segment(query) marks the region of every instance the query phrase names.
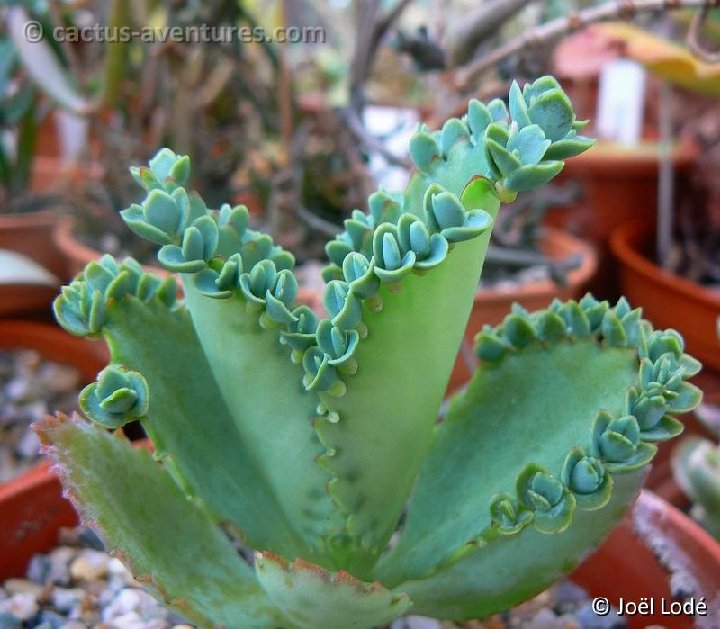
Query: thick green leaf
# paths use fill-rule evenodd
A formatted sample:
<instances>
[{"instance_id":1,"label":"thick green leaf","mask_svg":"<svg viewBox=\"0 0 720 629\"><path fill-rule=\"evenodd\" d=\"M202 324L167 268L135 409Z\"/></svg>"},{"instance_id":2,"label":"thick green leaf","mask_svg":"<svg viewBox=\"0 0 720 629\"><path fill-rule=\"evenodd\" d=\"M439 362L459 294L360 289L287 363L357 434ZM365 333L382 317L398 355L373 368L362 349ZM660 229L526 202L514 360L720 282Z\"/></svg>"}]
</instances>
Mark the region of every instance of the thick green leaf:
<instances>
[{"instance_id":1,"label":"thick green leaf","mask_svg":"<svg viewBox=\"0 0 720 629\"><path fill-rule=\"evenodd\" d=\"M273 608L250 567L243 562L225 535L212 523L207 514L184 495L169 475L147 452L134 449L126 439L118 434L113 435L79 419L47 418L37 430L59 466L62 481L79 510L83 521L98 530L108 549L123 560L137 578L162 595L167 602L194 622L204 625L268 629L284 624L279 613Z\"/></svg>"},{"instance_id":2,"label":"thick green leaf","mask_svg":"<svg viewBox=\"0 0 720 629\"><path fill-rule=\"evenodd\" d=\"M306 550L284 513L250 446L236 427L214 380L201 346L195 334L189 314L183 309L171 312L161 306L144 304L133 298L126 298L108 307L106 324L103 331L111 348L113 361L142 374L146 379L150 393L150 404L145 425L160 456L169 455L186 488L201 499L218 517L235 525L253 548L270 549L293 556Z\"/></svg>"},{"instance_id":3,"label":"thick green leaf","mask_svg":"<svg viewBox=\"0 0 720 629\"><path fill-rule=\"evenodd\" d=\"M420 216L422 211L424 194L430 184L439 183L443 188L459 197L469 182L475 177L491 178L492 174L492 169L486 153L483 140L475 145L468 142L457 142L446 153L446 159L435 159L427 172L416 172L412 177L404 194L402 210ZM494 209L491 204L487 207L476 207L472 209L483 209L490 212Z\"/></svg>"},{"instance_id":4,"label":"thick green leaf","mask_svg":"<svg viewBox=\"0 0 720 629\"><path fill-rule=\"evenodd\" d=\"M230 411L237 433L247 449L248 456L265 480L271 494L282 507L287 519L308 545L318 548L322 544L321 536L329 534L333 526L332 515L333 503L325 487L332 477L316 463L316 458L325 452L313 429L313 421L317 414L318 396L305 390L302 383L303 370L300 365L292 363L288 347L279 343L279 329L264 329L259 322L259 311L252 308L245 298L236 296L226 299L214 299L204 296L189 282L185 282L185 290L195 329L221 397Z\"/></svg>"},{"instance_id":5,"label":"thick green leaf","mask_svg":"<svg viewBox=\"0 0 720 629\"><path fill-rule=\"evenodd\" d=\"M644 478L644 472L637 472L616 476L611 500L603 509L590 511L576 510L572 524L562 534L548 535L529 525L514 535L499 535L457 563L427 579L406 582L397 587L398 591L407 593L414 603L410 613L454 620L483 618L507 609L540 593L582 561L604 538L620 520L633 501Z\"/></svg>"},{"instance_id":6,"label":"thick green leaf","mask_svg":"<svg viewBox=\"0 0 720 629\"><path fill-rule=\"evenodd\" d=\"M379 583L362 583L346 572L329 573L316 565L300 560L290 563L277 555L261 554L256 556L257 577L268 596L293 622L304 629L364 629L388 623L404 614L412 604L406 594L390 592Z\"/></svg>"},{"instance_id":7,"label":"thick green leaf","mask_svg":"<svg viewBox=\"0 0 720 629\"><path fill-rule=\"evenodd\" d=\"M489 237L488 229L482 236L456 244L443 263L423 275L411 274L402 280L396 292L383 285L379 294L384 306L378 313L363 305L362 320L368 331L367 338L361 339L354 356L358 366L357 373L346 377L347 391L340 398L321 393L324 405L339 416L339 421L323 419L317 423L318 434L333 454L321 457L321 462L338 478L331 483L330 491L350 517L347 532L373 553L380 551L392 533L430 443L436 417L472 305ZM475 189L472 204L496 205L488 209L495 213L500 202L491 190L485 202ZM362 575L362 565L348 567Z\"/></svg>"},{"instance_id":8,"label":"thick green leaf","mask_svg":"<svg viewBox=\"0 0 720 629\"><path fill-rule=\"evenodd\" d=\"M481 535L491 524L490 505L495 495L513 491L516 479L527 463L538 464L559 478L566 457L575 446L590 448L593 423L600 408L619 415L623 408L626 390L637 380L637 359L633 350L601 347L595 338L560 341L556 346L549 348L534 344L495 363L484 363L477 372L466 392L455 399L444 422L437 427L434 441L409 507L408 518L399 543L379 564L376 577L392 585L411 579L424 577L465 544Z\"/></svg>"}]
</instances>

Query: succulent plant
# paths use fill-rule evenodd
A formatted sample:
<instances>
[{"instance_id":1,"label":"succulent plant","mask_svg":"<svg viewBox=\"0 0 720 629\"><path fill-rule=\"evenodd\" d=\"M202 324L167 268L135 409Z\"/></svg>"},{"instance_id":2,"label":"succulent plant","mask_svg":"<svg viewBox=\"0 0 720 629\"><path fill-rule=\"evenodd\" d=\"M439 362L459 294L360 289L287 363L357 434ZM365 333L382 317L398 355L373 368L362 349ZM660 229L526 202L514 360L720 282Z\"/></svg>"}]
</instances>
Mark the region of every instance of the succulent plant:
<instances>
[{"instance_id":1,"label":"succulent plant","mask_svg":"<svg viewBox=\"0 0 720 629\"><path fill-rule=\"evenodd\" d=\"M297 301L292 256L249 226L245 206L207 210L200 197L186 190L190 163L165 148L147 167L133 171L148 197L123 213L129 228L160 246L159 262L181 276L185 300L176 301L176 279L154 277L130 260L120 263L107 256L89 265L54 303L58 320L71 334L105 338L113 361L81 395L81 408L94 423L58 415L37 429L83 519L94 526L135 575L190 620L203 625L238 627L372 627L411 612L454 620L486 616L532 596L580 561L608 532L634 498L658 443L680 433L682 426L672 415L695 407L701 395L687 380L700 369L675 331L654 331L623 299L613 307L590 296L531 314L517 307L498 328L486 327L477 337L478 368L466 390L456 395L440 423L437 416L476 291L493 220L502 201L549 180L563 168L560 160L588 148L567 98L553 78L543 77L524 89L511 88L509 109L500 101L471 103L466 117L448 121L440 132L418 131L409 148L418 169L403 194L374 193L367 213L354 211L343 234L329 244L323 319ZM153 453L133 447L115 428L139 418L152 442Z\"/></svg>"},{"instance_id":2,"label":"succulent plant","mask_svg":"<svg viewBox=\"0 0 720 629\"><path fill-rule=\"evenodd\" d=\"M717 539L720 540L720 447L709 440L695 436L684 438L673 451L672 465L674 476L681 488L693 502L690 513L692 517Z\"/></svg>"}]
</instances>

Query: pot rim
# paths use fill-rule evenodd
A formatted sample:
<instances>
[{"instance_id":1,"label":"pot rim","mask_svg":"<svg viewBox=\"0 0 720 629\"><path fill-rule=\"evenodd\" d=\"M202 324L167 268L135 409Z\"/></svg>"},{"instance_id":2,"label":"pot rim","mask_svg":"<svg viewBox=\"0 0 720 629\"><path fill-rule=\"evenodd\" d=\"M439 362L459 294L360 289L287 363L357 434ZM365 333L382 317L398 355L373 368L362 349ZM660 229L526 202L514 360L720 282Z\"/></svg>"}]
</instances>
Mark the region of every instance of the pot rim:
<instances>
[{"instance_id":1,"label":"pot rim","mask_svg":"<svg viewBox=\"0 0 720 629\"><path fill-rule=\"evenodd\" d=\"M88 340L72 336L57 326L45 323L15 319L2 319L0 323L0 349L12 350L25 348L35 350L46 360L75 367L80 373L82 379L86 382L94 381L98 372L102 370L108 361L103 357L101 347Z\"/></svg>"},{"instance_id":2,"label":"pot rim","mask_svg":"<svg viewBox=\"0 0 720 629\"><path fill-rule=\"evenodd\" d=\"M703 287L696 283L661 268L643 255L637 249L638 240L644 241L652 236L652 226L643 221L631 221L621 225L615 229L611 235L610 244L611 251L622 264L640 275L653 284L661 284L686 298L696 302L710 303L715 308L720 308L720 294Z\"/></svg>"},{"instance_id":3,"label":"pot rim","mask_svg":"<svg viewBox=\"0 0 720 629\"><path fill-rule=\"evenodd\" d=\"M582 258L581 264L568 273L568 282L565 288L571 290L587 283L594 275L598 267L598 256L595 248L586 241L557 228L544 227L542 231L542 245L552 243L566 251L563 255L581 254ZM558 286L549 279L544 280L525 282L511 288L491 287L478 289L475 296L475 303L506 302L510 299L519 300L531 298L545 299L549 302L558 294Z\"/></svg>"}]
</instances>

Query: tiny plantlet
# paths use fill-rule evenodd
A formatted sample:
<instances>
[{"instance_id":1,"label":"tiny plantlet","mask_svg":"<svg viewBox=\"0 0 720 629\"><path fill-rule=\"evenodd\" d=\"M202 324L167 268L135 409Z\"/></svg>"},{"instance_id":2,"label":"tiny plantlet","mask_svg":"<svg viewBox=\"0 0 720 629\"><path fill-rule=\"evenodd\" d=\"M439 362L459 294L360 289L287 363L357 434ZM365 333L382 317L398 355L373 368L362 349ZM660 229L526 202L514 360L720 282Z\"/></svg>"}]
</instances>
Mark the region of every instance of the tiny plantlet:
<instances>
[{"instance_id":1,"label":"tiny plantlet","mask_svg":"<svg viewBox=\"0 0 720 629\"><path fill-rule=\"evenodd\" d=\"M225 206L212 211L187 187L191 162L166 149L132 175L148 193L144 201L122 212L129 228L159 246L158 261L182 280L184 299L176 302L176 280L147 274L136 262L102 257L64 288L54 307L58 320L73 335L104 338L111 351L111 362L81 394L80 407L91 421L56 415L36 428L81 516L147 587L196 624L237 628L369 628L409 613L445 619L481 618L532 597L578 563L605 536L632 503L659 443L682 432L675 415L696 407L701 393L686 380L701 369L674 330L657 331L622 299L614 306L589 296L530 314L517 306L497 328L485 327L474 344L480 363L467 388L455 396L441 422L437 416L477 289L490 232L500 204L553 179L567 159L591 147L566 95L551 76L523 87L513 84L508 101L471 102L464 118L448 120L439 132L420 128L409 144L417 168L403 194L374 193L365 212L354 210L342 234L328 244L323 319L297 301L293 256L248 225L248 208ZM134 447L115 429L139 419L153 444L152 453Z\"/></svg>"}]
</instances>

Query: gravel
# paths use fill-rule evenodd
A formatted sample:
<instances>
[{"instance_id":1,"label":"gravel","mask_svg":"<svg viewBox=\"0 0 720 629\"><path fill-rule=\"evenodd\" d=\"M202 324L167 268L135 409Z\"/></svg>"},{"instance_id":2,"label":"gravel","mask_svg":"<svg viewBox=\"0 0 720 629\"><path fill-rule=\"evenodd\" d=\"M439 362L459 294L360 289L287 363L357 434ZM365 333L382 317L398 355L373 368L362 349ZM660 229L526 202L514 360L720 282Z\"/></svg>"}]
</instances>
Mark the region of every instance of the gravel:
<instances>
[{"instance_id":1,"label":"gravel","mask_svg":"<svg viewBox=\"0 0 720 629\"><path fill-rule=\"evenodd\" d=\"M144 591L119 560L102 551L102 543L89 528L61 529L59 546L49 553L35 555L31 561L24 579L8 579L0 588L0 629L28 628L61 629L192 629L184 620ZM509 611L486 620L457 624L413 616L396 620L389 629L454 629L460 627L471 629L618 629L625 626L613 613L604 619L593 615L587 593L569 582L561 582L535 598Z\"/></svg>"},{"instance_id":2,"label":"gravel","mask_svg":"<svg viewBox=\"0 0 720 629\"><path fill-rule=\"evenodd\" d=\"M0 483L10 480L36 464L40 459L38 438L30 428L31 423L41 419L47 414L57 411L70 412L77 409L77 399L80 387L80 377L76 369L70 366L57 364L43 360L38 352L31 350L20 350L12 351L0 350ZM0 629L4 627L0 619Z\"/></svg>"}]
</instances>

